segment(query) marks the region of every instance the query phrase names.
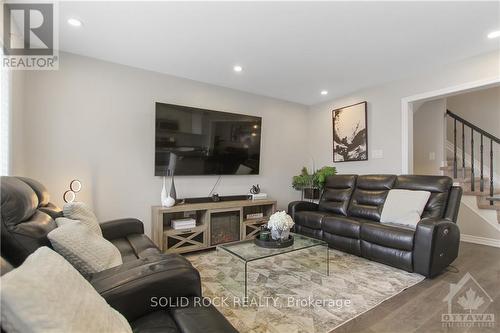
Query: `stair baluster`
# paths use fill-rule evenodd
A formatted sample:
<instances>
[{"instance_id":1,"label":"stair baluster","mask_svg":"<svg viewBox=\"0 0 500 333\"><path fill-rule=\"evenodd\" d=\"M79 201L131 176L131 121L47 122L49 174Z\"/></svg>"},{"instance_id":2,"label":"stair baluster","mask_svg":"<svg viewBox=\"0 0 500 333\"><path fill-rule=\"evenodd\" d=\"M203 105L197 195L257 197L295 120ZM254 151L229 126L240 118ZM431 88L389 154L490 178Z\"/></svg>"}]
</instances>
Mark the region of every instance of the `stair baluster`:
<instances>
[{"instance_id":1,"label":"stair baluster","mask_svg":"<svg viewBox=\"0 0 500 333\"><path fill-rule=\"evenodd\" d=\"M494 189L494 149L493 144L497 144L500 145L500 139L492 134L487 132L470 122L448 110L447 109L446 116L453 118L453 155L453 177L461 182L466 181L465 138L466 127L471 129L471 148L470 152L471 164L471 192L475 192L475 185L476 181L475 176L474 141L474 133L480 133L480 157L479 161L480 165L480 175L479 180L480 192L485 192L484 161L484 139L490 140L490 158L489 193L489 197L493 197L495 192ZM462 154L461 159L462 177L458 179L458 163L457 130L457 122L461 123L462 130L461 134ZM493 207L495 203L491 200L488 200Z\"/></svg>"},{"instance_id":2,"label":"stair baluster","mask_svg":"<svg viewBox=\"0 0 500 333\"><path fill-rule=\"evenodd\" d=\"M462 178L464 179L466 178L465 171L465 125L462 121Z\"/></svg>"},{"instance_id":3,"label":"stair baluster","mask_svg":"<svg viewBox=\"0 0 500 333\"><path fill-rule=\"evenodd\" d=\"M471 128L471 191L474 192L475 190L475 181L474 162L474 130L475 129Z\"/></svg>"},{"instance_id":4,"label":"stair baluster","mask_svg":"<svg viewBox=\"0 0 500 333\"><path fill-rule=\"evenodd\" d=\"M454 119L454 143L453 141L454 149L454 157L453 172L454 178L457 178L457 121L458 120Z\"/></svg>"},{"instance_id":5,"label":"stair baluster","mask_svg":"<svg viewBox=\"0 0 500 333\"><path fill-rule=\"evenodd\" d=\"M483 134L481 134L480 137L480 192L484 192L484 177L483 173L484 161L483 152L484 154L483 138Z\"/></svg>"},{"instance_id":6,"label":"stair baluster","mask_svg":"<svg viewBox=\"0 0 500 333\"><path fill-rule=\"evenodd\" d=\"M494 159L493 152L493 139L490 139L490 197L493 197L494 193L494 185L493 174L494 176L493 167L493 157ZM490 205L493 205L494 203L491 199L490 201Z\"/></svg>"}]
</instances>

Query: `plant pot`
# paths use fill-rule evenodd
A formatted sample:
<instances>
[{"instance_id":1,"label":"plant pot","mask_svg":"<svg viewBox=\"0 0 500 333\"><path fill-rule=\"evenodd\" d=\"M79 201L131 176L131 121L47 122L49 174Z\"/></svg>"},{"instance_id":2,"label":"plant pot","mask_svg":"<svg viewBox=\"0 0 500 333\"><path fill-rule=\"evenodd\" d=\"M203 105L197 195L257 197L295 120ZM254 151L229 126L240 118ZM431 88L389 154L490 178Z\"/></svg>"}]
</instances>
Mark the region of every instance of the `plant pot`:
<instances>
[{"instance_id":1,"label":"plant pot","mask_svg":"<svg viewBox=\"0 0 500 333\"><path fill-rule=\"evenodd\" d=\"M320 190L317 188L304 188L303 191L303 197L306 199L310 199L315 200L320 198Z\"/></svg>"}]
</instances>

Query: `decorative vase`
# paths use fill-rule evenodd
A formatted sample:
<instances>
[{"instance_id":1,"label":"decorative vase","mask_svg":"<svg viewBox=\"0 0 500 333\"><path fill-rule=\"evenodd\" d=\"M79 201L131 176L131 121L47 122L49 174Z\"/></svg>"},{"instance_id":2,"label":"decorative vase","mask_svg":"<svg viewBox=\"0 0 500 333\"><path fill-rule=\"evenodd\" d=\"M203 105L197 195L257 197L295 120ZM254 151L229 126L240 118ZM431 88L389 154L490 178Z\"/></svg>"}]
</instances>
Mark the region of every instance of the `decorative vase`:
<instances>
[{"instance_id":1,"label":"decorative vase","mask_svg":"<svg viewBox=\"0 0 500 333\"><path fill-rule=\"evenodd\" d=\"M175 205L176 200L169 195L167 197L166 184L166 177L163 177L163 184L161 194L161 203L163 207L171 207ZM174 188L174 192L175 194L175 190Z\"/></svg>"},{"instance_id":2,"label":"decorative vase","mask_svg":"<svg viewBox=\"0 0 500 333\"><path fill-rule=\"evenodd\" d=\"M165 206L166 201L167 197L166 186L166 178L164 175L163 180L163 184L161 192L161 200L162 206Z\"/></svg>"},{"instance_id":3,"label":"decorative vase","mask_svg":"<svg viewBox=\"0 0 500 333\"><path fill-rule=\"evenodd\" d=\"M172 171L171 180L171 184L170 189L169 196L175 200L177 200L176 190L174 180L174 175Z\"/></svg>"},{"instance_id":4,"label":"decorative vase","mask_svg":"<svg viewBox=\"0 0 500 333\"><path fill-rule=\"evenodd\" d=\"M286 229L282 230L274 228L272 229L271 230L271 238L274 240L285 240L289 238L290 230L291 229Z\"/></svg>"}]
</instances>

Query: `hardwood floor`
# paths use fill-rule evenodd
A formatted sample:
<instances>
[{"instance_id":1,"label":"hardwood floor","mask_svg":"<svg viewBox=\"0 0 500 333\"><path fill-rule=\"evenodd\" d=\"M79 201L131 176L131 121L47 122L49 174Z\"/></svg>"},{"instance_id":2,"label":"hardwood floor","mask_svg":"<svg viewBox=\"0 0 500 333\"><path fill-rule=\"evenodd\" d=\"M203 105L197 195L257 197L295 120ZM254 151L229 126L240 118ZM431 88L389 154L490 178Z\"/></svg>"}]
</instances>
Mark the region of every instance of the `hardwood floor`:
<instances>
[{"instance_id":1,"label":"hardwood floor","mask_svg":"<svg viewBox=\"0 0 500 333\"><path fill-rule=\"evenodd\" d=\"M384 302L380 305L332 331L332 333L346 333L357 332L372 333L376 332L387 333L412 332L424 333L431 332L500 332L500 248L485 246L462 242L460 246L459 256L448 270L434 279L427 279L415 286ZM493 300L485 312L495 314L495 327L453 328L442 327L441 314L447 313L447 304L443 300L450 290L450 283L456 283L468 272L473 276Z\"/></svg>"}]
</instances>

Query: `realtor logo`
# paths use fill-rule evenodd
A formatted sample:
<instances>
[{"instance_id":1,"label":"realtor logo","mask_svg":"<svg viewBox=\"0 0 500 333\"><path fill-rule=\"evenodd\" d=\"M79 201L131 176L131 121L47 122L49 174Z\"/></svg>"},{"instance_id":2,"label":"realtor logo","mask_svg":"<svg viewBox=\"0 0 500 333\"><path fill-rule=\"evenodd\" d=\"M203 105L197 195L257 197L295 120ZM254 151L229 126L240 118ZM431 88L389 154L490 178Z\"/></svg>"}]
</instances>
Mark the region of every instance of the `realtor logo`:
<instances>
[{"instance_id":1,"label":"realtor logo","mask_svg":"<svg viewBox=\"0 0 500 333\"><path fill-rule=\"evenodd\" d=\"M457 284L450 284L450 290L447 296L442 300L448 304L448 312L443 314L441 320L443 327L495 327L495 317L493 313L487 313L487 309L493 300L470 273L466 273Z\"/></svg>"},{"instance_id":2,"label":"realtor logo","mask_svg":"<svg viewBox=\"0 0 500 333\"><path fill-rule=\"evenodd\" d=\"M2 67L10 69L57 69L57 44L55 18L55 3L26 3L3 3L3 48Z\"/></svg>"}]
</instances>

